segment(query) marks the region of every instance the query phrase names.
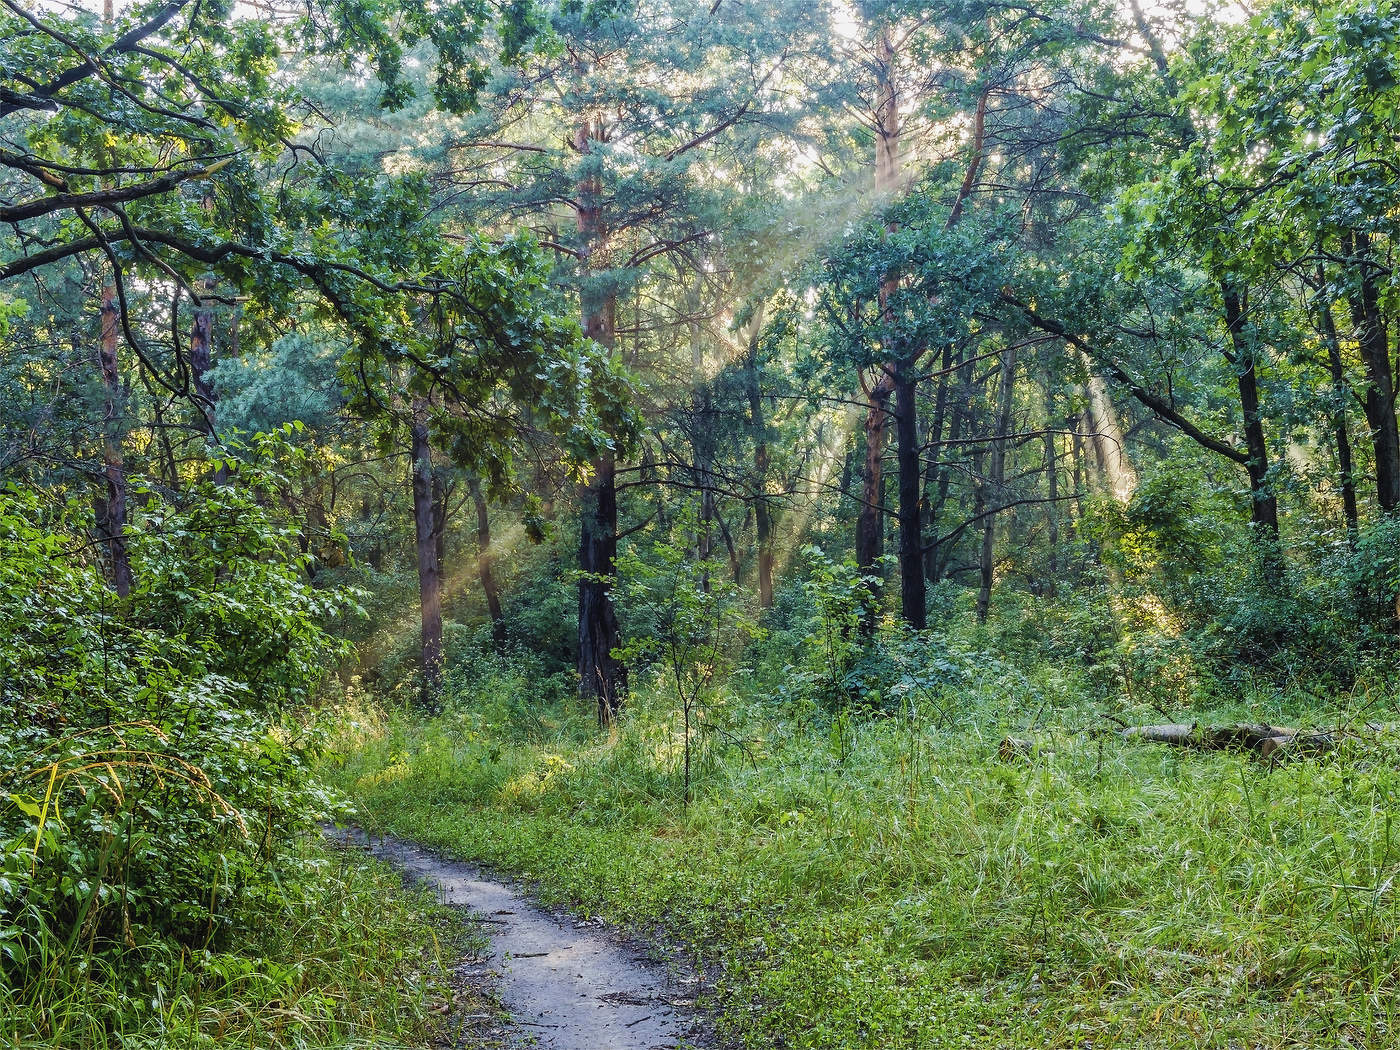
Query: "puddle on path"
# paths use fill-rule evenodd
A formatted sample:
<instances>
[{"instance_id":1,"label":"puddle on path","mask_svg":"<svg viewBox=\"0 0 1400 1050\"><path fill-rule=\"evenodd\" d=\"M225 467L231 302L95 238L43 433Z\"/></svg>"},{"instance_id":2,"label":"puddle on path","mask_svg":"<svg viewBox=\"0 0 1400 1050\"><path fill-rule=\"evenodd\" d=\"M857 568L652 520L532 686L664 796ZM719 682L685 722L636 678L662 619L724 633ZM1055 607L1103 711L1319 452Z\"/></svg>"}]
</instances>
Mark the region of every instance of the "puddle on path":
<instances>
[{"instance_id":1,"label":"puddle on path","mask_svg":"<svg viewBox=\"0 0 1400 1050\"><path fill-rule=\"evenodd\" d=\"M471 909L491 943L491 952L484 966L499 977L493 989L510 1012L520 1034L517 1044L551 1050L650 1050L697 1045L698 1027L691 1009L696 986L675 982L662 967L640 958L597 925L549 913L516 888L491 879L469 864L444 859L411 843L386 837L366 838L362 831L334 831L335 839L353 844L398 866L413 878L437 887L447 903Z\"/></svg>"}]
</instances>

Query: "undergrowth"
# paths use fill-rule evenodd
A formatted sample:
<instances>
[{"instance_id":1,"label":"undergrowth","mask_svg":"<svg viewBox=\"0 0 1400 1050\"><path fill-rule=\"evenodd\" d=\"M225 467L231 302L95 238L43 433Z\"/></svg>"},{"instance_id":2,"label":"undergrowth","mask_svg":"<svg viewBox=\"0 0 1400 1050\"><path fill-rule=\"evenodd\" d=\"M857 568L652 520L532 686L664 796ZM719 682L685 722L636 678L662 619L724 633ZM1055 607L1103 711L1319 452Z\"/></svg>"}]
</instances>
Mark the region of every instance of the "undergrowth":
<instances>
[{"instance_id":1,"label":"undergrowth","mask_svg":"<svg viewBox=\"0 0 1400 1050\"><path fill-rule=\"evenodd\" d=\"M245 904L239 916L242 934L236 943L219 950L180 950L160 940L143 944L117 959L54 938L35 945L26 983L16 986L0 982L0 1046L60 1050L227 1048L379 1048L426 1045L447 1020L447 961L473 946L459 918L425 891L404 890L398 875L383 865L307 843L295 858L294 869L272 876L274 888Z\"/></svg>"},{"instance_id":2,"label":"undergrowth","mask_svg":"<svg viewBox=\"0 0 1400 1050\"><path fill-rule=\"evenodd\" d=\"M688 806L681 786L679 718L661 688L639 692L621 726L606 737L588 733L581 713L518 719L519 699L493 693L462 696L432 721L351 696L325 776L352 794L365 822L533 880L546 901L571 905L641 930L662 928L711 961L723 1036L749 1047L1188 1047L1393 1046L1398 1037L1400 835L1393 829L1400 743L1388 735L1344 742L1330 758L1269 767L1241 755L1187 753L1119 740L1095 703L1073 702L1074 680L977 673L971 670L953 700L908 694L883 718L729 702L722 729L703 740ZM1329 725L1341 716L1304 695L1245 690L1213 716ZM1006 732L1035 735L1042 747L1030 761L999 762L996 743ZM1158 712L1119 704L1118 716L1160 722Z\"/></svg>"}]
</instances>

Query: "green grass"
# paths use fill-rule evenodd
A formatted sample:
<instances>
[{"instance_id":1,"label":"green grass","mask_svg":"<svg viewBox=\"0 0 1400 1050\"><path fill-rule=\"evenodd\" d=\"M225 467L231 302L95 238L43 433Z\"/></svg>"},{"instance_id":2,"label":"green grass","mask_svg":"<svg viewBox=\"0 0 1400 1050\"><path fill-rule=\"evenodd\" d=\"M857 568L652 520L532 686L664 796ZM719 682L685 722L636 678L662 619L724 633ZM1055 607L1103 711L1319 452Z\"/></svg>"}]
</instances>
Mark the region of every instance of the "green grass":
<instances>
[{"instance_id":1,"label":"green grass","mask_svg":"<svg viewBox=\"0 0 1400 1050\"><path fill-rule=\"evenodd\" d=\"M0 981L0 1047L100 1050L107 1048L338 1048L425 1046L450 1019L441 1008L454 991L444 981L446 963L476 945L458 915L439 905L429 892L405 890L397 874L383 865L308 842L297 861L296 879L279 881L239 916L245 935L222 951L179 951L161 942L99 956L66 950L60 945L39 945L27 981L15 988ZM483 1004L469 1002L463 1009L479 1010Z\"/></svg>"},{"instance_id":2,"label":"green grass","mask_svg":"<svg viewBox=\"0 0 1400 1050\"><path fill-rule=\"evenodd\" d=\"M541 895L643 930L662 928L714 961L723 1035L752 1047L1390 1047L1398 1040L1400 836L1390 826L1400 788L1395 740L1348 745L1331 758L1268 768L1242 755L1188 754L1089 732L1103 721L1078 708L1048 720L988 692L938 728L917 718L855 723L845 732L755 715L730 721L747 747L709 748L691 807L681 806L672 719L643 697L619 734L592 740L568 719L551 733L537 714L530 740L466 708L427 722L365 709L346 713L340 759L326 774L352 794L364 822L537 881ZM1028 763L1003 764L994 757L1001 733L1035 720L1047 750ZM1308 720L1281 701L1220 714Z\"/></svg>"}]
</instances>

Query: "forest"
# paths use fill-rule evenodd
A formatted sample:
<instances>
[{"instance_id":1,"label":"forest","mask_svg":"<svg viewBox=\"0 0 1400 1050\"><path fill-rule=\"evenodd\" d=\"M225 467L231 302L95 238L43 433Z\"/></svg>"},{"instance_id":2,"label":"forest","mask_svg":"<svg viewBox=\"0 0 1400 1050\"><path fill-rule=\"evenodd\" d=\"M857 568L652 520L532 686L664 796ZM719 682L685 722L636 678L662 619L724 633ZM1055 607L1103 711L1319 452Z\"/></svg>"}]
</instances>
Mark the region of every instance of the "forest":
<instances>
[{"instance_id":1,"label":"forest","mask_svg":"<svg viewBox=\"0 0 1400 1050\"><path fill-rule=\"evenodd\" d=\"M20 1048L784 1048L1393 1047L1400 1038L1400 647L1400 3L1374 0L0 0L0 1046ZM534 953L502 939L518 910L642 955L667 990L629 998L621 971L566 994L634 1011L589 1037L519 1007L509 981ZM495 910L421 875L435 863L517 894ZM658 1010L687 1027L647 1037Z\"/></svg>"}]
</instances>

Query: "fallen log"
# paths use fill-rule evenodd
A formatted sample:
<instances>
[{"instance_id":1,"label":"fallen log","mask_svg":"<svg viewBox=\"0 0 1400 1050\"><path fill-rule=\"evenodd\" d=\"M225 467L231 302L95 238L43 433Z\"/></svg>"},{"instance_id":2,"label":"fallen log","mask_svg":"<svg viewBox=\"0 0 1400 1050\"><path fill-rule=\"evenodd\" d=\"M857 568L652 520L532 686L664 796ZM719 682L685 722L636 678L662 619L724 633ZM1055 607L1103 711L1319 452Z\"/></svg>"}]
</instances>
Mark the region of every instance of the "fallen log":
<instances>
[{"instance_id":1,"label":"fallen log","mask_svg":"<svg viewBox=\"0 0 1400 1050\"><path fill-rule=\"evenodd\" d=\"M1286 758L1325 753L1333 748L1333 737L1328 733L1262 724L1245 723L1221 726L1204 726L1194 723L1172 723L1159 725L1132 726L1121 731L1122 739L1137 740L1199 750L1248 751L1260 757L1278 761Z\"/></svg>"},{"instance_id":2,"label":"fallen log","mask_svg":"<svg viewBox=\"0 0 1400 1050\"><path fill-rule=\"evenodd\" d=\"M1001 762L1010 762L1020 759L1029 759L1034 757L1039 749L1035 741L1026 739L1007 736L1001 740L998 749L998 755Z\"/></svg>"}]
</instances>

